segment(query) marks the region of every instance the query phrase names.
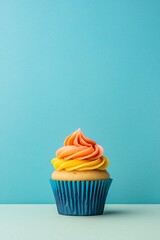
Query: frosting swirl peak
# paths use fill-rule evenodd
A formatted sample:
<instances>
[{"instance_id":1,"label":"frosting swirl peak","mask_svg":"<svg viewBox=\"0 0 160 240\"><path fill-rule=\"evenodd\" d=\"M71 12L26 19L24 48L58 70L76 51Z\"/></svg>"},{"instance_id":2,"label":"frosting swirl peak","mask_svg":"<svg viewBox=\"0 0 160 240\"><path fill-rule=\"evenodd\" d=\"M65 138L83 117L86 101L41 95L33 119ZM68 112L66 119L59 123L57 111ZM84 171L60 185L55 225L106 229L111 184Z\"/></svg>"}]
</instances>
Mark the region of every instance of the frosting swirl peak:
<instances>
[{"instance_id":1,"label":"frosting swirl peak","mask_svg":"<svg viewBox=\"0 0 160 240\"><path fill-rule=\"evenodd\" d=\"M72 159L83 160L85 159L90 160L94 160L101 157L103 154L103 148L94 141L86 137L81 130L82 129L78 129L78 130L74 132L67 137L64 142L64 146L60 148L56 151L56 157L60 159L70 160Z\"/></svg>"}]
</instances>

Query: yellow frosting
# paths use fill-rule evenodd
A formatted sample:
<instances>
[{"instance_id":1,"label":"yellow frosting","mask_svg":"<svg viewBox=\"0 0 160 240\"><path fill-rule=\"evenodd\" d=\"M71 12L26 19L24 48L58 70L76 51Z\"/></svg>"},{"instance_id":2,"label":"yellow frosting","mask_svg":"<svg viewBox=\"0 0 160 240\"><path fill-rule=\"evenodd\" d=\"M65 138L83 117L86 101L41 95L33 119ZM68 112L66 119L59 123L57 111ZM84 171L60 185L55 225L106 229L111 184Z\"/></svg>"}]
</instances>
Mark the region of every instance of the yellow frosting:
<instances>
[{"instance_id":1,"label":"yellow frosting","mask_svg":"<svg viewBox=\"0 0 160 240\"><path fill-rule=\"evenodd\" d=\"M53 158L51 161L51 162L56 170L60 171L61 170L71 171L75 170L79 171L90 170L98 169L96 170L104 170L108 167L109 163L109 161L107 157L103 156L100 157L94 160L77 160L79 159L66 160L57 158Z\"/></svg>"}]
</instances>

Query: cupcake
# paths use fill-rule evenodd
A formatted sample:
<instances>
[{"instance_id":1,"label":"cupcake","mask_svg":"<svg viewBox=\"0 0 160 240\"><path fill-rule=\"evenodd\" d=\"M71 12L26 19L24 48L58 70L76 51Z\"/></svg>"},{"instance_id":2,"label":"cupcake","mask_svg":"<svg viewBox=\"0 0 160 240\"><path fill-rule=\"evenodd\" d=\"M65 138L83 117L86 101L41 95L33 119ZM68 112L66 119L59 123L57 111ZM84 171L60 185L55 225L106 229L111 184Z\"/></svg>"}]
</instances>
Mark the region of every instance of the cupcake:
<instances>
[{"instance_id":1,"label":"cupcake","mask_svg":"<svg viewBox=\"0 0 160 240\"><path fill-rule=\"evenodd\" d=\"M57 207L58 213L64 215L84 216L95 215L99 215L103 214L105 204L110 185L112 181L109 174L106 170L109 164L109 161L107 157L103 155L103 148L94 141L86 137L80 129L78 129L67 137L64 142L64 146L60 148L56 151L56 158L53 158L51 161L55 169L52 174L50 181Z\"/></svg>"}]
</instances>

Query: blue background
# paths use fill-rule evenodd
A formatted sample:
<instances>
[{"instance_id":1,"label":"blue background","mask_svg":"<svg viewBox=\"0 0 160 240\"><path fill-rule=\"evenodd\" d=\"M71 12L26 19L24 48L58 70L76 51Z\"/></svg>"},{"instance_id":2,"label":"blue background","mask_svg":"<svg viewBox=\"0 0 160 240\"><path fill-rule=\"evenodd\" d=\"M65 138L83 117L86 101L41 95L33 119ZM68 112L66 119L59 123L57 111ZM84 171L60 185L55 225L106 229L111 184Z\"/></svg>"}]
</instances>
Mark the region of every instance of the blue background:
<instances>
[{"instance_id":1,"label":"blue background","mask_svg":"<svg viewBox=\"0 0 160 240\"><path fill-rule=\"evenodd\" d=\"M80 127L85 135L95 140L104 147L105 153L111 161L108 170L114 180L108 198L108 203L160 203L160 116L160 1L142 0L129 1L125 0L87 0L33 0L0 0L0 203L52 203L53 199L49 181L50 176L53 169L50 161L57 149L61 147L66 136Z\"/></svg>"}]
</instances>

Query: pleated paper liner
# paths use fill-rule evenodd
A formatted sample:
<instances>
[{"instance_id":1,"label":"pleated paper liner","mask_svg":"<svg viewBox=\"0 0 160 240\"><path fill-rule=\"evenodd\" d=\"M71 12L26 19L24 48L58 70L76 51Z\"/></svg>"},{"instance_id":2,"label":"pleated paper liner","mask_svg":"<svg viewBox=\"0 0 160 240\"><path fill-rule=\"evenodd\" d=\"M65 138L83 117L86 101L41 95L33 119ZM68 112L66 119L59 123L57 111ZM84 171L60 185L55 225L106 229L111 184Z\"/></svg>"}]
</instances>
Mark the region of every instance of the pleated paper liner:
<instances>
[{"instance_id":1,"label":"pleated paper liner","mask_svg":"<svg viewBox=\"0 0 160 240\"><path fill-rule=\"evenodd\" d=\"M113 179L104 180L82 181L64 181L54 180L50 179L51 186L53 191L57 207L58 213L63 215L84 216L95 215L99 215L103 214L106 199L112 180Z\"/></svg>"}]
</instances>

